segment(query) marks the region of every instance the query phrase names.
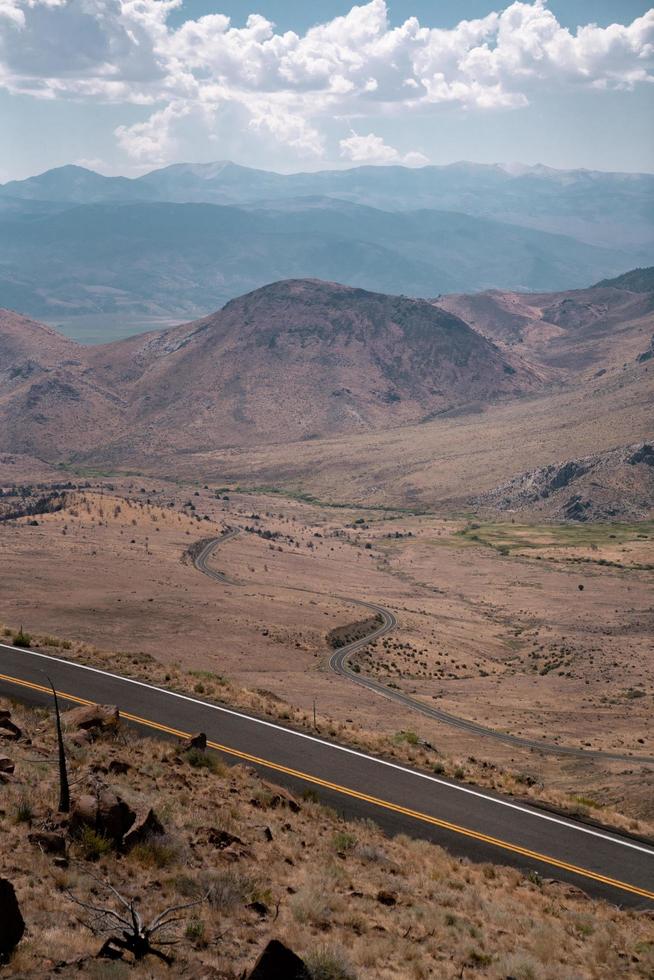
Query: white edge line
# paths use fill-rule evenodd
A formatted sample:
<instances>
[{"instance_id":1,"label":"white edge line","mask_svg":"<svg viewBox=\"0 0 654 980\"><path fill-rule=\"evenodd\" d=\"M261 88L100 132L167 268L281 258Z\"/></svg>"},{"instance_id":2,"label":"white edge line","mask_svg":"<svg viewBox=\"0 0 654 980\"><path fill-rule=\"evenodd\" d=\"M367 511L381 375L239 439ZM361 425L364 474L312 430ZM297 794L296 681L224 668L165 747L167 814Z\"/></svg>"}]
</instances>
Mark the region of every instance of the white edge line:
<instances>
[{"instance_id":1,"label":"white edge line","mask_svg":"<svg viewBox=\"0 0 654 980\"><path fill-rule=\"evenodd\" d=\"M331 749L352 755L428 781L511 809L583 833L623 846L639 851L654 858L654 850L626 839L601 832L574 822L568 821L543 812L488 795L480 791L456 784L416 770L409 769L396 763L374 757L360 751L343 746L231 709L199 700L190 696L158 687L136 679L130 678L74 661L0 643L0 647L25 655L36 657L105 676L227 714L313 742Z\"/></svg>"}]
</instances>

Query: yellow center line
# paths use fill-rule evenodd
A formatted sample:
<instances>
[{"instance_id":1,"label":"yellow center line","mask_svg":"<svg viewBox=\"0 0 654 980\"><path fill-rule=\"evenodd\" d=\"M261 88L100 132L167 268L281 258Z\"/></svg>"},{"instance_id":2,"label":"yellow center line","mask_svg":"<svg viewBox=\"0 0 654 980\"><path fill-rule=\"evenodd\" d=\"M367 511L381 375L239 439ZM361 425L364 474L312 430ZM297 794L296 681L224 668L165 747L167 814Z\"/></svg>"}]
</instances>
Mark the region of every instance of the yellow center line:
<instances>
[{"instance_id":1,"label":"yellow center line","mask_svg":"<svg viewBox=\"0 0 654 980\"><path fill-rule=\"evenodd\" d=\"M593 871L482 833L347 787L219 743L208 740L207 744L210 748L250 763L264 767L358 800L414 819L548 865L654 901L654 892L612 878ZM121 711L121 717L137 724L181 738L190 737L188 733L137 715ZM49 687L20 679L0 673L0 680L46 694L52 694ZM87 706L95 702L65 692L57 691L59 698Z\"/></svg>"}]
</instances>

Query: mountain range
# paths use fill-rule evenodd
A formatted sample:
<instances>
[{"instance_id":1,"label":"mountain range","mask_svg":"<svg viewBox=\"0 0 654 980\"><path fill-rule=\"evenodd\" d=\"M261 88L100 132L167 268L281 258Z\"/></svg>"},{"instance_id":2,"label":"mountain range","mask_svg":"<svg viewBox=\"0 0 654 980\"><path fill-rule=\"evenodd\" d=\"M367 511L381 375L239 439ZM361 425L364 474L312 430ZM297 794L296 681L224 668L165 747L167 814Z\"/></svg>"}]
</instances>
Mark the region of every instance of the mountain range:
<instances>
[{"instance_id":1,"label":"mountain range","mask_svg":"<svg viewBox=\"0 0 654 980\"><path fill-rule=\"evenodd\" d=\"M164 323L200 316L247 291L284 278L319 278L369 290L421 297L498 288L523 291L570 290L654 260L653 176L461 164L448 167L362 167L339 171L283 175L223 163L197 165L179 164L134 179L104 176L72 165L0 186L0 305L43 319L72 336L81 336L90 316L102 318L101 340L119 337L145 328L157 318Z\"/></svg>"}]
</instances>

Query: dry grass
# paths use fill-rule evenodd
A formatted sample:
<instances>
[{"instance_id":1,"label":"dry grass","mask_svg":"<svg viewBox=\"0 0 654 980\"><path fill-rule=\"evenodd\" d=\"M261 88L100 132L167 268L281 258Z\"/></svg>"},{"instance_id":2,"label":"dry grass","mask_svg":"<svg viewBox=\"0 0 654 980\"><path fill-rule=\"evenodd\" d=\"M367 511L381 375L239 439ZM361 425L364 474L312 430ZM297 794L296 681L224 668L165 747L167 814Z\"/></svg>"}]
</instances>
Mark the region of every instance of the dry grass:
<instances>
[{"instance_id":1,"label":"dry grass","mask_svg":"<svg viewBox=\"0 0 654 980\"><path fill-rule=\"evenodd\" d=\"M217 494L215 489L129 480L80 492L65 511L40 517L36 528L23 520L4 526L0 551L4 581L1 616L11 625L10 640L22 621L36 644L68 657L77 657L294 724L311 727L315 699L320 734L362 746L371 751L516 795L543 800L627 829L651 834L654 766L542 756L447 727L397 705L389 713L385 700L333 675L327 668L329 632L361 618L361 610L334 596L351 595L378 601L396 611L400 627L361 656L361 668L444 710L514 733L634 756L654 755L652 712L654 673L647 649L652 625L651 573L598 564L617 548L638 548L641 562L652 552L652 541L634 526L615 525L584 531L537 526L487 524L461 535L467 521L323 507L269 495ZM212 563L238 584L223 587L179 560L191 542L217 533L227 524L251 529L219 549ZM580 566L557 560L573 551L592 560ZM510 547L506 558L498 550L499 542Z\"/></svg>"},{"instance_id":2,"label":"dry grass","mask_svg":"<svg viewBox=\"0 0 654 980\"><path fill-rule=\"evenodd\" d=\"M589 796L567 793L543 782L524 770L504 767L473 756L445 755L410 729L400 730L391 735L368 729L352 721L345 722L317 713L315 728L313 715L269 693L238 687L225 678L210 672L185 671L177 667L168 667L146 656L130 656L50 636L44 637L35 634L32 638L32 647L55 651L71 660L103 668L159 686L248 711L256 716L274 720L293 728L308 731L367 752L375 756L407 764L416 769L490 789L529 802L550 805L565 814L654 839L654 822L646 818L636 818L608 804L604 804ZM187 760L192 767L214 770L216 766L212 756L187 752ZM5 635L10 640L15 631L0 622L0 639Z\"/></svg>"},{"instance_id":3,"label":"dry grass","mask_svg":"<svg viewBox=\"0 0 654 980\"><path fill-rule=\"evenodd\" d=\"M438 847L401 836L388 840L369 823L345 823L333 812L311 801L303 801L300 812L267 807L259 778L246 767L193 769L170 745L139 739L127 731L73 753L70 772L77 792L89 778L104 780L133 806L153 806L165 826L168 851L164 864L153 861L147 847L122 857L111 850L89 865L76 843L70 843L69 867L59 867L26 840L30 827L37 828L49 817L56 800L56 770L48 761L55 752L52 719L46 711L12 707L17 721L33 742L12 744L17 778L3 789L3 814L0 820L0 872L15 883L28 930L4 976L81 975L75 959L84 956L83 975L91 977L172 976L240 977L269 938L279 937L307 959L315 980L450 977L591 978L650 977L654 968L651 919L588 899L574 889L531 880L517 871L455 859ZM87 870L108 879L128 896L138 895L143 912L205 895L203 904L187 913L178 929L175 964L170 970L152 960L130 968L91 959L101 943L77 921L79 909L65 898L68 889L81 900L92 900L99 887ZM235 832L243 844L222 852L208 844L206 827ZM124 775L103 775L111 759L127 759L133 767ZM28 793L34 810L30 822L16 820L17 808ZM377 901L379 891L393 892L397 904L389 907Z\"/></svg>"}]
</instances>

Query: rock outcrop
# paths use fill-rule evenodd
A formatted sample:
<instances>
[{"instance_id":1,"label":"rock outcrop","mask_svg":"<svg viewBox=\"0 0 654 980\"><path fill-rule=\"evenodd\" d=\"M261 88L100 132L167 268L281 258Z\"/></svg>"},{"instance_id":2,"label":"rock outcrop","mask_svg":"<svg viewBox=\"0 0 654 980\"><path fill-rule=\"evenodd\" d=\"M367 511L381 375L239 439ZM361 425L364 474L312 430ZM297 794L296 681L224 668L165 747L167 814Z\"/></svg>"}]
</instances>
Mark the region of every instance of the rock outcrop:
<instances>
[{"instance_id":1,"label":"rock outcrop","mask_svg":"<svg viewBox=\"0 0 654 980\"><path fill-rule=\"evenodd\" d=\"M288 947L278 940L271 940L261 954L247 980L290 980L310 980L311 975L304 961Z\"/></svg>"},{"instance_id":2,"label":"rock outcrop","mask_svg":"<svg viewBox=\"0 0 654 980\"><path fill-rule=\"evenodd\" d=\"M6 962L24 934L25 924L12 882L4 878L0 878L0 963Z\"/></svg>"}]
</instances>

